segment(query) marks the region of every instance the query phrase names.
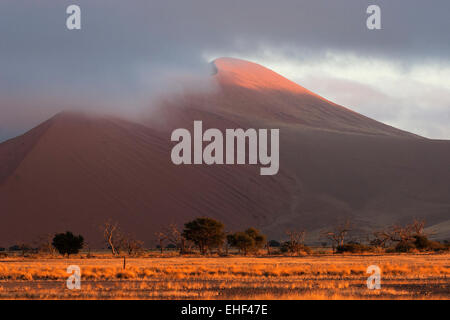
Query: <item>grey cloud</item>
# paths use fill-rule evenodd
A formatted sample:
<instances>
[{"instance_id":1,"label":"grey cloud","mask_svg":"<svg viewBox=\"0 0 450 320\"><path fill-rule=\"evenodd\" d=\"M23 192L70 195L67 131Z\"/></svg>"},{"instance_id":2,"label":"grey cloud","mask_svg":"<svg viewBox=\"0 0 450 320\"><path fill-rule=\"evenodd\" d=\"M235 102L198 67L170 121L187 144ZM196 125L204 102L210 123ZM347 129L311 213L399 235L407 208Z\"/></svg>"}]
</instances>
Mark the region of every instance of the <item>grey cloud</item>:
<instances>
[{"instance_id":1,"label":"grey cloud","mask_svg":"<svg viewBox=\"0 0 450 320\"><path fill-rule=\"evenodd\" d=\"M319 58L329 50L348 52L365 57L376 57L396 62L406 68L418 61L448 61L450 57L450 20L447 15L450 10L450 3L446 0L435 0L431 3L420 0L397 1L387 0L318 0L312 1L290 0L279 1L259 0L190 0L186 1L104 0L39 0L2 0L0 4L0 71L0 140L26 129L65 105L94 106L121 108L145 104L154 90L159 90L164 77L176 72L197 74L206 72L204 52L233 52L237 54L257 53L266 48L283 51L283 54L308 62ZM375 3L381 5L383 30L375 32L365 29L366 7ZM69 31L65 29L66 7L75 3L82 7L82 31ZM30 108L14 108L25 100ZM392 119L391 115L381 114L379 119ZM52 102L53 107L38 107ZM393 102L387 99L379 101Z\"/></svg>"}]
</instances>

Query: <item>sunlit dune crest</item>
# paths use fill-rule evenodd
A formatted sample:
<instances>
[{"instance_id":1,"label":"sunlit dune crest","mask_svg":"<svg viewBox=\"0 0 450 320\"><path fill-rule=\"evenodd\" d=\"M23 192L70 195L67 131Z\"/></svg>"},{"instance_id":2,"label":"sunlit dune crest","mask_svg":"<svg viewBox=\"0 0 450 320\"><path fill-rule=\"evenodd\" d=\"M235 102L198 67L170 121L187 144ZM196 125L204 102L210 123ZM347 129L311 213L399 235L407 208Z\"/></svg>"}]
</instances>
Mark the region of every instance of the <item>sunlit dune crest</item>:
<instances>
[{"instance_id":1,"label":"sunlit dune crest","mask_svg":"<svg viewBox=\"0 0 450 320\"><path fill-rule=\"evenodd\" d=\"M275 72L256 63L234 58L219 58L211 62L217 67L217 72L215 76L220 83L230 85L235 85L256 90L259 89L263 89L284 90L296 93L304 93L313 94L313 93L292 81L291 81Z\"/></svg>"}]
</instances>

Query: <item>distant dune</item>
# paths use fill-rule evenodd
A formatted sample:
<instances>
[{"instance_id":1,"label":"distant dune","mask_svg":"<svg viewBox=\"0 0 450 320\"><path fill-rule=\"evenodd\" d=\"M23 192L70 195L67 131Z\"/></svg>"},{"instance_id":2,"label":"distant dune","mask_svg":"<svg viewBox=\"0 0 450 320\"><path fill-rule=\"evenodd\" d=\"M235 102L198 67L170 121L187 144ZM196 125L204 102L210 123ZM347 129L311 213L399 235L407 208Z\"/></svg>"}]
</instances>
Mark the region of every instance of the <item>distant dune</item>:
<instances>
[{"instance_id":1,"label":"distant dune","mask_svg":"<svg viewBox=\"0 0 450 320\"><path fill-rule=\"evenodd\" d=\"M272 238L280 238L288 227L306 229L312 234L345 218L351 218L363 228L374 228L398 222L408 222L413 218L425 218L430 226L439 224L439 234L448 236L450 215L450 141L430 140L383 124L327 100L257 64L230 58L221 58L212 62L215 71L210 80L218 85L218 90L200 93L194 92L162 100L156 110L143 116L139 124L115 117L75 113L61 113L23 135L0 144L0 245L32 240L43 234L69 230L83 234L95 247L101 244L99 225L109 219L119 222L124 230L153 245L154 233L169 223L181 224L192 217L209 216L222 220L229 231L255 226L262 229ZM275 176L260 176L258 166L174 166L170 159L170 133L177 127L192 128L193 120L203 120L204 127L227 128L280 128L280 172Z\"/></svg>"}]
</instances>

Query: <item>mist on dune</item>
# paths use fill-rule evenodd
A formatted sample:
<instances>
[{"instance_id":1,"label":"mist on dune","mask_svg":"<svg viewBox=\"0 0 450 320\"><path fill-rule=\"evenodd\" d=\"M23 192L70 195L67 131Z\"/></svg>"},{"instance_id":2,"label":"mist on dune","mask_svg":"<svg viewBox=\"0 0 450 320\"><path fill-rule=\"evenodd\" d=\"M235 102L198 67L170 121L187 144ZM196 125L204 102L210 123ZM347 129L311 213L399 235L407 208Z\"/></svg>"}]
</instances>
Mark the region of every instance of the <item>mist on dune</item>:
<instances>
[{"instance_id":1,"label":"mist on dune","mask_svg":"<svg viewBox=\"0 0 450 320\"><path fill-rule=\"evenodd\" d=\"M163 103L179 101L186 95L197 94L205 95L216 92L217 87L211 76L214 72L212 63L206 63L195 70L187 68L168 66L161 67L148 64L144 64L134 68L125 82L120 77L111 77L102 82L97 83L95 87L66 90L52 90L51 86L32 95L26 95L22 97L11 97L3 96L0 106L0 142L21 134L59 113L65 111L116 116L127 120L139 122L142 117L151 118L154 110Z\"/></svg>"}]
</instances>

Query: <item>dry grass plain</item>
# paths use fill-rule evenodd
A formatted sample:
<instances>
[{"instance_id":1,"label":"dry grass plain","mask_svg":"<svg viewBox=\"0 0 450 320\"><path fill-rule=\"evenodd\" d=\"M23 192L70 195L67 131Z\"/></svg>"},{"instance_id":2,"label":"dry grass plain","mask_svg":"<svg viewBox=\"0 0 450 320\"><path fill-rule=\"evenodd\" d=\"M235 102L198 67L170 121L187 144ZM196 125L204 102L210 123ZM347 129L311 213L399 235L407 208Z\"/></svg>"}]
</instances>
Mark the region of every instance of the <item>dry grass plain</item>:
<instances>
[{"instance_id":1,"label":"dry grass plain","mask_svg":"<svg viewBox=\"0 0 450 320\"><path fill-rule=\"evenodd\" d=\"M88 260L84 255L68 259L58 258L32 257L28 258L12 257L0 259L0 299L450 299L450 254L342 255L330 255L326 254L298 257L174 257L127 258L127 267L123 270L123 260L100 255ZM70 265L79 265L81 269L81 290L67 290L65 282L68 276L65 269ZM369 265L378 265L381 269L381 290L368 290L366 284L367 277L366 270Z\"/></svg>"}]
</instances>

